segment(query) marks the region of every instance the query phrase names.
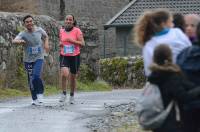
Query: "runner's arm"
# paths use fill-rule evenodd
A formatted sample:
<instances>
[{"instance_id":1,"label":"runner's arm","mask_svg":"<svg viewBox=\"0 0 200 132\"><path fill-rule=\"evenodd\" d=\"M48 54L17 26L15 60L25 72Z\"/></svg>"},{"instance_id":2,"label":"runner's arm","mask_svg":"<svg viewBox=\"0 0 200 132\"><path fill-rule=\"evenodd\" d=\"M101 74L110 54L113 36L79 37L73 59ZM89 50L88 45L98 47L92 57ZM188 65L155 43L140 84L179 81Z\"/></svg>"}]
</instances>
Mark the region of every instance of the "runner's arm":
<instances>
[{"instance_id":1,"label":"runner's arm","mask_svg":"<svg viewBox=\"0 0 200 132\"><path fill-rule=\"evenodd\" d=\"M67 42L71 43L83 46L85 45L85 40L84 42L83 36L82 36L77 39L79 40L74 40L70 38L67 38L66 41L69 41Z\"/></svg>"},{"instance_id":2,"label":"runner's arm","mask_svg":"<svg viewBox=\"0 0 200 132\"><path fill-rule=\"evenodd\" d=\"M26 42L22 39L15 39L11 41L13 42L11 43L18 44L25 44Z\"/></svg>"},{"instance_id":3,"label":"runner's arm","mask_svg":"<svg viewBox=\"0 0 200 132\"><path fill-rule=\"evenodd\" d=\"M39 29L42 34L42 38L44 42L43 44L44 46L44 50L48 53L50 49L49 48L49 38L47 33L43 28L39 27Z\"/></svg>"},{"instance_id":4,"label":"runner's arm","mask_svg":"<svg viewBox=\"0 0 200 132\"><path fill-rule=\"evenodd\" d=\"M14 38L16 39L12 40L12 43L17 44L25 44L26 43L22 38L23 34L21 33L20 33Z\"/></svg>"}]
</instances>

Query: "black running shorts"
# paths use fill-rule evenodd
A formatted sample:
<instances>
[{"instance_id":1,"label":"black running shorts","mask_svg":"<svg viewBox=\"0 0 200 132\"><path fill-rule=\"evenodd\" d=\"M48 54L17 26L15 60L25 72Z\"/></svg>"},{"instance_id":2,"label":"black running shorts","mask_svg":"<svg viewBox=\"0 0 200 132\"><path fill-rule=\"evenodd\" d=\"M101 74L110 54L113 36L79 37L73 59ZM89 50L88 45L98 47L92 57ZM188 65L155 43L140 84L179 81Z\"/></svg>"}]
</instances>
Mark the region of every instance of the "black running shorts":
<instances>
[{"instance_id":1,"label":"black running shorts","mask_svg":"<svg viewBox=\"0 0 200 132\"><path fill-rule=\"evenodd\" d=\"M70 73L75 74L78 72L80 65L80 54L76 56L64 56L60 55L60 65L61 69L63 67L68 67L70 69Z\"/></svg>"}]
</instances>

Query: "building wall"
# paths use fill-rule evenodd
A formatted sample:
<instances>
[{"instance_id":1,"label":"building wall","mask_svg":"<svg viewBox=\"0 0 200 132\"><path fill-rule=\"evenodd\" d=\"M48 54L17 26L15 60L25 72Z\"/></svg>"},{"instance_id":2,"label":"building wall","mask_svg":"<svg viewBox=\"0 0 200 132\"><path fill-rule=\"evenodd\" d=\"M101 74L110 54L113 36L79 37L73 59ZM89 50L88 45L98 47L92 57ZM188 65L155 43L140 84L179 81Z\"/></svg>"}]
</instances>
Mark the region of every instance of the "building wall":
<instances>
[{"instance_id":1,"label":"building wall","mask_svg":"<svg viewBox=\"0 0 200 132\"><path fill-rule=\"evenodd\" d=\"M112 47L114 47L116 42L115 39L115 29L112 28L104 32L103 25L108 21L126 5L129 3L129 0L64 0L65 2L65 15L68 14L73 14L76 18L78 22L81 21L91 22L96 26L98 27L99 40L98 45L100 45L99 54L100 52L101 57L104 57L104 45L106 45L105 50L106 48L106 53L110 53L105 55L108 57L112 57L115 53L112 53ZM40 12L53 17L58 20L61 18L60 13L60 8L59 10L60 4L60 0L39 0L40 6ZM106 40L104 40L104 35L106 36Z\"/></svg>"},{"instance_id":2,"label":"building wall","mask_svg":"<svg viewBox=\"0 0 200 132\"><path fill-rule=\"evenodd\" d=\"M22 12L29 13L38 14L38 4L37 0L0 0L0 11L11 12Z\"/></svg>"},{"instance_id":3,"label":"building wall","mask_svg":"<svg viewBox=\"0 0 200 132\"><path fill-rule=\"evenodd\" d=\"M132 28L130 27L125 28L125 27L123 28L116 28L116 46L115 48L116 56L128 56L141 54L141 50L135 43L134 45L133 38L134 40L133 35Z\"/></svg>"}]
</instances>

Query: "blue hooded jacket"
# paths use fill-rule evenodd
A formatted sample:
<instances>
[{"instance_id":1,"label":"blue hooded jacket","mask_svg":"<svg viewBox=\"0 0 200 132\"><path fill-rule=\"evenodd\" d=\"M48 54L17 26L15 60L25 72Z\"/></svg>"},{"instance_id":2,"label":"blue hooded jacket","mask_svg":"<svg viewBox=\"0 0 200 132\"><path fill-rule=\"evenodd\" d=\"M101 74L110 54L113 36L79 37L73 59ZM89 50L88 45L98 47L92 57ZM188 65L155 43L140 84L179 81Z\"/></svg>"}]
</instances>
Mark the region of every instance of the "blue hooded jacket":
<instances>
[{"instance_id":1,"label":"blue hooded jacket","mask_svg":"<svg viewBox=\"0 0 200 132\"><path fill-rule=\"evenodd\" d=\"M196 85L200 85L200 46L199 46L195 44L181 51L181 52L177 57L177 63L181 68L184 73L185 73L189 80L196 84Z\"/></svg>"}]
</instances>

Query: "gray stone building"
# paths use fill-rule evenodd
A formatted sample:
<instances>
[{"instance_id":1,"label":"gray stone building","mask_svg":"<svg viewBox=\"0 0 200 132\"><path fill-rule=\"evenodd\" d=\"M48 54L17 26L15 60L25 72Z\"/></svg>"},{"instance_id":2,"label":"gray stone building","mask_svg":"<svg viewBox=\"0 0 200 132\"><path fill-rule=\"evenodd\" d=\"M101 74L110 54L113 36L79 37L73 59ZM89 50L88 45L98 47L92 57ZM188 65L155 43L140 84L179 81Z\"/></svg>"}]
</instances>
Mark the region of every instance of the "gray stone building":
<instances>
[{"instance_id":1,"label":"gray stone building","mask_svg":"<svg viewBox=\"0 0 200 132\"><path fill-rule=\"evenodd\" d=\"M173 13L189 14L190 13L200 14L200 0L133 0L120 11L104 25L104 29L107 30L111 28L115 28L116 30L116 35L115 39L116 43L115 47L113 47L113 51L110 52L116 52L116 56L123 56L134 55L140 53L140 49L135 45L137 44L133 44L133 35L132 30L134 26L134 24L138 18L144 11L161 8L167 9ZM105 45L105 50L107 46L108 45ZM107 52L106 49L105 52ZM108 32L110 31L105 31Z\"/></svg>"}]
</instances>

